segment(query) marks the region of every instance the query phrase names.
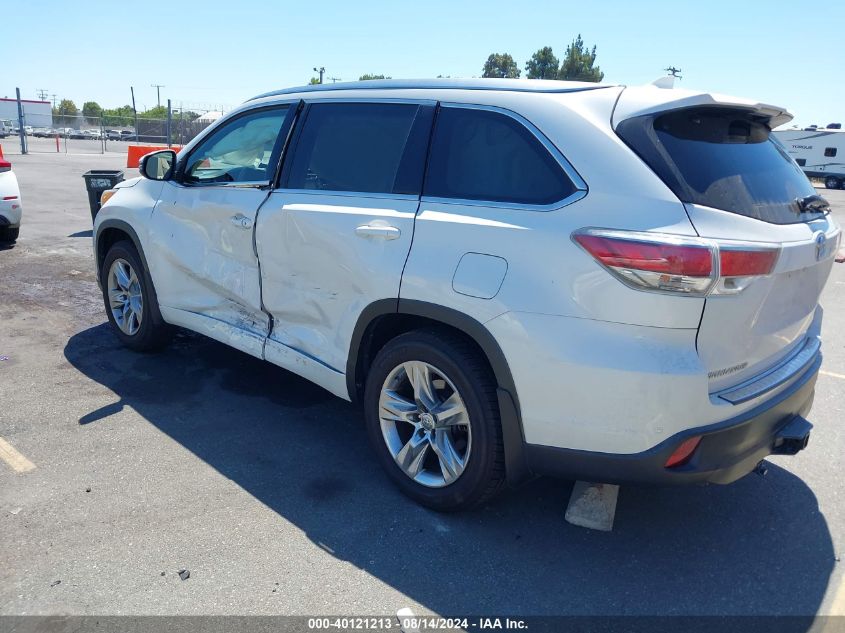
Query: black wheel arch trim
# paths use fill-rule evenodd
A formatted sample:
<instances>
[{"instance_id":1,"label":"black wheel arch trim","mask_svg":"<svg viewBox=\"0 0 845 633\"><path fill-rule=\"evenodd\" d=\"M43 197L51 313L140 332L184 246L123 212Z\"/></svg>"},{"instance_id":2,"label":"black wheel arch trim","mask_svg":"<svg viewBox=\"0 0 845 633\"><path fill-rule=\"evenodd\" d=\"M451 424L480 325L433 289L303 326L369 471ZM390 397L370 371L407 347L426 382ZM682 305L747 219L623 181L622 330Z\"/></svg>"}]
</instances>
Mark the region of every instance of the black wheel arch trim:
<instances>
[{"instance_id":1,"label":"black wheel arch trim","mask_svg":"<svg viewBox=\"0 0 845 633\"><path fill-rule=\"evenodd\" d=\"M152 296L158 305L157 293L152 279L149 266L139 238L137 233L131 225L124 220L116 219L106 219L98 225L94 240L94 249L96 268L96 276L98 284L102 287L101 272L102 263L106 255L106 251L101 253L100 248L100 241L103 234L107 229L114 229L122 231L128 235L136 250L140 258L144 269L143 273L145 277Z\"/></svg>"},{"instance_id":2,"label":"black wheel arch trim","mask_svg":"<svg viewBox=\"0 0 845 633\"><path fill-rule=\"evenodd\" d=\"M395 314L421 317L453 327L465 333L476 343L485 355L495 375L503 438L507 479L509 484L516 485L532 476L527 467L524 448L525 444L517 392L509 366L500 346L488 329L480 322L467 314L441 305L423 301L407 299L382 299L369 304L361 313L352 334L346 368L347 387L351 398L357 399L360 392L362 365L361 351L366 345L365 338L370 331L370 327L379 317Z\"/></svg>"}]
</instances>

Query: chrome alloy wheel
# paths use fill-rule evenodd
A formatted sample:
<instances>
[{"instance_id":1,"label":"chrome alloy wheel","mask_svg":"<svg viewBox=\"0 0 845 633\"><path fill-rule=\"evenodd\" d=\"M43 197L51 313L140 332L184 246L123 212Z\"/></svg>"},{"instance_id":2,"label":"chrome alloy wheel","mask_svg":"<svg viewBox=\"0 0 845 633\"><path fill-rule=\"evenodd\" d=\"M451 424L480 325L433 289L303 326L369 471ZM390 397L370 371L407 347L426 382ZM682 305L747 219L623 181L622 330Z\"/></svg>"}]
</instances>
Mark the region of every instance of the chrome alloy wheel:
<instances>
[{"instance_id":1,"label":"chrome alloy wheel","mask_svg":"<svg viewBox=\"0 0 845 633\"><path fill-rule=\"evenodd\" d=\"M143 297L140 283L135 272L126 260L118 258L111 265L107 279L107 289L110 308L115 321L121 331L125 334L131 336L135 335L140 328L143 316Z\"/></svg>"},{"instance_id":2,"label":"chrome alloy wheel","mask_svg":"<svg viewBox=\"0 0 845 633\"><path fill-rule=\"evenodd\" d=\"M408 477L425 486L435 488L443 487L455 482L465 470L471 451L471 426L465 404L454 384L440 370L423 361L408 361L394 368L387 377L382 387L379 400L379 417L383 439L396 463Z\"/></svg>"}]
</instances>

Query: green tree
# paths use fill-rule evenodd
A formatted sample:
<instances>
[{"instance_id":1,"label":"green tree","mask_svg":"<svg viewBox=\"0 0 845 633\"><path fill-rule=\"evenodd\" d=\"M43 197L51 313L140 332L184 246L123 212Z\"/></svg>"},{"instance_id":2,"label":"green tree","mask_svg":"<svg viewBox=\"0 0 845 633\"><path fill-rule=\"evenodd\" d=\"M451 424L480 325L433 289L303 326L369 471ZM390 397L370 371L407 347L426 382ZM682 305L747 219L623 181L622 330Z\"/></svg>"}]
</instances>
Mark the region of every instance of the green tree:
<instances>
[{"instance_id":1,"label":"green tree","mask_svg":"<svg viewBox=\"0 0 845 633\"><path fill-rule=\"evenodd\" d=\"M596 58L596 49L594 45L590 51L584 43L579 33L577 38L568 46L559 72L559 78L564 80L594 82L601 82L604 76L599 66L594 66Z\"/></svg>"},{"instance_id":2,"label":"green tree","mask_svg":"<svg viewBox=\"0 0 845 633\"><path fill-rule=\"evenodd\" d=\"M78 115L79 112L77 107L73 101L68 99L63 99L59 104L57 111L60 116L73 116Z\"/></svg>"},{"instance_id":3,"label":"green tree","mask_svg":"<svg viewBox=\"0 0 845 633\"><path fill-rule=\"evenodd\" d=\"M392 77L381 74L375 75L377 74L365 74L359 77L360 81L368 80L372 80L391 79Z\"/></svg>"},{"instance_id":4,"label":"green tree","mask_svg":"<svg viewBox=\"0 0 845 633\"><path fill-rule=\"evenodd\" d=\"M131 105L126 105L116 108L108 109L104 109L102 113L102 117L101 121L103 126L130 126L134 125L134 112Z\"/></svg>"},{"instance_id":5,"label":"green tree","mask_svg":"<svg viewBox=\"0 0 845 633\"><path fill-rule=\"evenodd\" d=\"M510 54L505 53L503 54L494 53L489 56L483 67L482 77L489 78L518 78L520 75L520 70Z\"/></svg>"},{"instance_id":6,"label":"green tree","mask_svg":"<svg viewBox=\"0 0 845 633\"><path fill-rule=\"evenodd\" d=\"M316 85L320 84L319 78L317 77L312 77L309 82L309 85Z\"/></svg>"},{"instance_id":7,"label":"green tree","mask_svg":"<svg viewBox=\"0 0 845 633\"><path fill-rule=\"evenodd\" d=\"M79 112L77 107L72 100L64 99L59 103L58 107L52 109L53 118L56 119L59 126L67 126L72 125L77 126L75 118Z\"/></svg>"},{"instance_id":8,"label":"green tree","mask_svg":"<svg viewBox=\"0 0 845 633\"><path fill-rule=\"evenodd\" d=\"M167 106L156 106L156 107L149 109L142 113L139 113L139 118L150 119L155 119L162 120L167 118Z\"/></svg>"},{"instance_id":9,"label":"green tree","mask_svg":"<svg viewBox=\"0 0 845 633\"><path fill-rule=\"evenodd\" d=\"M91 101L83 103L82 114L87 120L92 121L101 117L103 110L101 106L96 102Z\"/></svg>"},{"instance_id":10,"label":"green tree","mask_svg":"<svg viewBox=\"0 0 845 633\"><path fill-rule=\"evenodd\" d=\"M557 79L559 71L559 59L554 55L551 47L547 46L535 52L525 66L528 79Z\"/></svg>"}]
</instances>

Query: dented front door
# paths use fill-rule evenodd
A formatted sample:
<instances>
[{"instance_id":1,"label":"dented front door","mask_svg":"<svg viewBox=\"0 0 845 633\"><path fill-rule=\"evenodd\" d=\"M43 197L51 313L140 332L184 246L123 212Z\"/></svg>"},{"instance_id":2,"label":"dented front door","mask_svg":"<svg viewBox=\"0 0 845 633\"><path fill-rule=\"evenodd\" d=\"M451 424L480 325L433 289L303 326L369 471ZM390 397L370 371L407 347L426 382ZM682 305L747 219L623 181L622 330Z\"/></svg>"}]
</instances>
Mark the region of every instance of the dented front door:
<instances>
[{"instance_id":1,"label":"dented front door","mask_svg":"<svg viewBox=\"0 0 845 633\"><path fill-rule=\"evenodd\" d=\"M269 320L262 311L258 262L253 246L253 228L258 210L267 195L264 189L228 185L194 188L168 182L154 211L150 226L153 255L149 260L159 302L164 309L183 311L244 330L259 337L267 336ZM192 317L175 314L176 319Z\"/></svg>"}]
</instances>

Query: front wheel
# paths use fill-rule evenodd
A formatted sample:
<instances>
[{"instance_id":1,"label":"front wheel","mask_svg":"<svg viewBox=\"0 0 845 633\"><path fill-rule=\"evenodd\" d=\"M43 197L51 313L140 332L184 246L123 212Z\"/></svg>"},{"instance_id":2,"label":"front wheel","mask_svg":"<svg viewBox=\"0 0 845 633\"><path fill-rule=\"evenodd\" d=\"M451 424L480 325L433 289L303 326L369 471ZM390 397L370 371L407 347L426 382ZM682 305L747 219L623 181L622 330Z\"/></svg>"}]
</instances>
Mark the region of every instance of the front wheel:
<instances>
[{"instance_id":1,"label":"front wheel","mask_svg":"<svg viewBox=\"0 0 845 633\"><path fill-rule=\"evenodd\" d=\"M475 506L492 497L505 481L504 455L495 380L485 361L467 341L447 330L427 329L403 334L389 342L378 354L368 374L364 397L367 429L371 443L387 473L403 492L421 504L439 511L459 510Z\"/></svg>"},{"instance_id":2,"label":"front wheel","mask_svg":"<svg viewBox=\"0 0 845 633\"><path fill-rule=\"evenodd\" d=\"M840 181L837 177L833 176L827 176L824 181L826 189L839 189L841 185Z\"/></svg>"},{"instance_id":3,"label":"front wheel","mask_svg":"<svg viewBox=\"0 0 845 633\"><path fill-rule=\"evenodd\" d=\"M101 280L105 307L109 321L116 335L124 345L137 351L151 351L162 347L169 339L170 329L162 318L152 289L152 285L134 245L126 240L113 244L106 254L101 272Z\"/></svg>"}]
</instances>

